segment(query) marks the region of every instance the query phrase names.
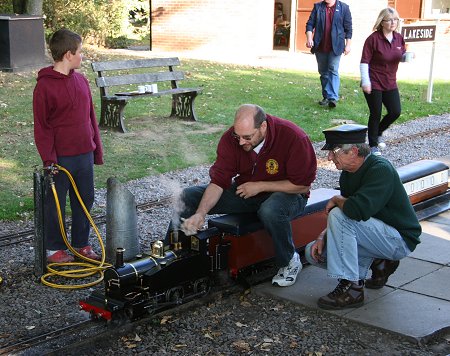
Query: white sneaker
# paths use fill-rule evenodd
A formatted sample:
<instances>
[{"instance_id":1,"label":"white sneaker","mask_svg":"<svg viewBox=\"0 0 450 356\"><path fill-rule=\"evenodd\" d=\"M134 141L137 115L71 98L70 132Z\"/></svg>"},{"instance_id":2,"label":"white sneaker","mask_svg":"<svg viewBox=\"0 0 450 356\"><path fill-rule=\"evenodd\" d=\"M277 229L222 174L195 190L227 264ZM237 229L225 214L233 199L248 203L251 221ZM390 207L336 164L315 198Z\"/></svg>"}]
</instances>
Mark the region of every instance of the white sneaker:
<instances>
[{"instance_id":1,"label":"white sneaker","mask_svg":"<svg viewBox=\"0 0 450 356\"><path fill-rule=\"evenodd\" d=\"M382 155L380 149L376 146L372 147L371 148L371 153L376 156L380 156Z\"/></svg>"},{"instance_id":2,"label":"white sneaker","mask_svg":"<svg viewBox=\"0 0 450 356\"><path fill-rule=\"evenodd\" d=\"M378 148L383 149L386 147L386 143L383 141L382 136L378 136Z\"/></svg>"},{"instance_id":3,"label":"white sneaker","mask_svg":"<svg viewBox=\"0 0 450 356\"><path fill-rule=\"evenodd\" d=\"M290 286L294 284L296 280L297 274L301 271L302 267L301 261L299 256L297 252L295 252L292 258L287 266L279 269L277 274L272 278L272 284L282 287Z\"/></svg>"}]
</instances>

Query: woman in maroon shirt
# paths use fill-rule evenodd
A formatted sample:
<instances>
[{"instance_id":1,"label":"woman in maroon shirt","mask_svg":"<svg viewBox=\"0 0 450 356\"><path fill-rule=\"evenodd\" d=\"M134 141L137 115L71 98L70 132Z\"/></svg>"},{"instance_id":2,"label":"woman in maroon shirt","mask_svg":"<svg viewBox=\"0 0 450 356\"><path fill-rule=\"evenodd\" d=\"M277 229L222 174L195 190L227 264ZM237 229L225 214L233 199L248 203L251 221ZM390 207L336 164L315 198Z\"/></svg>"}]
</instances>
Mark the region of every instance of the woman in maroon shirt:
<instances>
[{"instance_id":1,"label":"woman in maroon shirt","mask_svg":"<svg viewBox=\"0 0 450 356\"><path fill-rule=\"evenodd\" d=\"M368 138L372 153L376 155L381 155L379 148L382 133L400 116L401 110L401 106L399 93L397 85L396 76L399 62L405 60L405 43L403 38L397 31L399 24L399 16L396 10L392 8L386 8L381 11L373 28L374 32L366 39L363 49L360 67L361 73L361 86L369 108L370 114L368 124ZM387 113L381 121L382 104L386 107Z\"/></svg>"}]
</instances>

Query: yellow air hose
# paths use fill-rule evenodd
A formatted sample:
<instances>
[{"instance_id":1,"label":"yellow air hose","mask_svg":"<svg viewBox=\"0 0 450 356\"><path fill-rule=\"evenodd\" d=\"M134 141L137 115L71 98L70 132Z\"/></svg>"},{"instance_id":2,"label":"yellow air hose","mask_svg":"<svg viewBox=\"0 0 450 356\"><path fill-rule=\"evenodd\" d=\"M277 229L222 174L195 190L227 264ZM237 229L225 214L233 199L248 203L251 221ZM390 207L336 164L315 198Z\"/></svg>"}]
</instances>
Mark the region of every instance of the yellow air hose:
<instances>
[{"instance_id":1,"label":"yellow air hose","mask_svg":"<svg viewBox=\"0 0 450 356\"><path fill-rule=\"evenodd\" d=\"M101 261L97 261L86 257L82 255L71 246L68 240L64 227L60 205L53 179L50 179L50 183L56 204L58 219L62 236L65 243L69 250L77 257L87 262L83 262L51 263L47 265L47 273L41 277L41 282L45 285L55 288L64 289L78 289L90 287L100 283L103 279L103 270L111 265L105 262L105 248L99 232L93 220L83 202L78 190L75 182L69 171L58 165L54 165L58 170L64 172L68 177L73 187L75 193L81 206L96 234L101 248ZM81 284L71 284L67 285L53 283L46 280L50 277L59 276L72 279L88 277L98 273L101 276L96 280L92 282ZM74 269L73 266L83 267L80 269ZM68 267L71 269L61 269L64 267Z\"/></svg>"}]
</instances>

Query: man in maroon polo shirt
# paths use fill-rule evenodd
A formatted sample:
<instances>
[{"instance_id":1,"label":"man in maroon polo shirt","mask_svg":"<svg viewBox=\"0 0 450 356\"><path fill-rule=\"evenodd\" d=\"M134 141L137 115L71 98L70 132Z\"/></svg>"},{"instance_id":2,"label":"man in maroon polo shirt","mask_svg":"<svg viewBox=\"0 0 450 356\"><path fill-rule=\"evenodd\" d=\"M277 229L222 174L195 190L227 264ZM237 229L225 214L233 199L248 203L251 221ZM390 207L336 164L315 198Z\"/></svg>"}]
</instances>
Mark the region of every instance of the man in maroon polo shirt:
<instances>
[{"instance_id":1,"label":"man in maroon polo shirt","mask_svg":"<svg viewBox=\"0 0 450 356\"><path fill-rule=\"evenodd\" d=\"M310 185L315 180L317 164L314 149L306 133L299 127L290 121L266 114L261 107L251 104L240 105L236 113L234 123L222 136L217 147L217 157L209 172L211 180L208 185L194 186L184 189L182 195L184 208L180 215L185 220L181 227L187 234L193 234L204 226L206 214L256 213L273 240L275 252L275 259L279 269L277 275L273 277L272 283L281 287L293 285L302 266L299 256L295 249L292 237L291 221L303 212L309 197Z\"/></svg>"}]
</instances>

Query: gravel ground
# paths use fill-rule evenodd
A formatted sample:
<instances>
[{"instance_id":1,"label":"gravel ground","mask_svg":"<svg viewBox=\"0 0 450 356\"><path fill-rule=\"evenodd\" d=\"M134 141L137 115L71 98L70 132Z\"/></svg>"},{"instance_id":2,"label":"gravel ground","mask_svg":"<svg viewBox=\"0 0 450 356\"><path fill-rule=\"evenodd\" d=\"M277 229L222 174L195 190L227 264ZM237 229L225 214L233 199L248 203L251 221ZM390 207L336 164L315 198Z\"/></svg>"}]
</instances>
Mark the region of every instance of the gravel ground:
<instances>
[{"instance_id":1,"label":"gravel ground","mask_svg":"<svg viewBox=\"0 0 450 356\"><path fill-rule=\"evenodd\" d=\"M450 343L441 337L421 347L404 339L327 314L283 301L254 296L250 291L212 302L209 306L197 307L166 317L157 317L153 322L138 326L135 331L117 340L111 341L111 347L94 351L89 354L186 354L198 355L263 354L271 355L304 354L318 355L325 354L445 355L450 353ZM2 346L56 329L87 318L86 314L78 311L77 301L89 293L86 289L68 291L50 288L42 285L33 274L34 266L34 253L32 241L2 248L0 252L0 275L5 279L0 289L1 308L0 329L0 355ZM419 119L400 125L395 125L386 133L387 147L382 153L397 167L422 159L432 159L450 155L450 134L448 130L429 135L419 135L427 130L448 127L450 123L450 114ZM188 169L128 182L124 185L135 195L137 203L146 202L175 193L185 186L208 182L208 165ZM148 251L151 241L163 237L173 210L169 206L138 214L138 228L142 251ZM313 187L336 187L339 174L332 163L327 162L325 152L320 151L321 143L315 145L319 163L318 175ZM33 220L14 222L0 222L0 236L32 228ZM106 191L100 188L96 193L95 212L104 212L106 204ZM414 134L419 136L399 142L398 139ZM98 228L105 237L105 225Z\"/></svg>"}]
</instances>

